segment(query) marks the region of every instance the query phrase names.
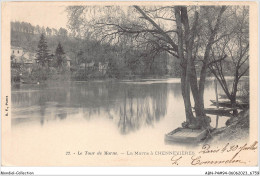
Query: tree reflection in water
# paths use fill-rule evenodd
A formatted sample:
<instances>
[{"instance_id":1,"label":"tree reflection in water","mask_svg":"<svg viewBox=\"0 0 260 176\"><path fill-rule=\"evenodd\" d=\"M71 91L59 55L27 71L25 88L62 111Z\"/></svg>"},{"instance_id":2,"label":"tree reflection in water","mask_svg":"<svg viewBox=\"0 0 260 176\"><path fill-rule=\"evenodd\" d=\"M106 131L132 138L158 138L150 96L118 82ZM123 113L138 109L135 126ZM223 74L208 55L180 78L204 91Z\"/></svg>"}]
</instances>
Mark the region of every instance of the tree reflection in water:
<instances>
[{"instance_id":1,"label":"tree reflection in water","mask_svg":"<svg viewBox=\"0 0 260 176\"><path fill-rule=\"evenodd\" d=\"M42 97L42 95L39 99L40 113L40 123L43 127L44 124L45 118L46 105L45 104L46 100L45 102L45 97Z\"/></svg>"},{"instance_id":2,"label":"tree reflection in water","mask_svg":"<svg viewBox=\"0 0 260 176\"><path fill-rule=\"evenodd\" d=\"M116 82L107 82L109 81L97 82L72 82L65 85L60 83L44 85L45 86L31 85L24 85L12 89L12 104L14 108L21 109L25 109L29 107L31 111L26 112L28 117L38 117L41 126L45 124L46 119L51 120L58 118L61 120L67 120L70 116L70 112L76 109L80 116L86 119L99 118L107 118L113 121L118 127L122 134L127 134L132 131L138 130L143 126L151 126L165 116L167 111L167 99L168 83L151 84ZM16 115L22 115L20 114L14 114L14 119Z\"/></svg>"},{"instance_id":3,"label":"tree reflection in water","mask_svg":"<svg viewBox=\"0 0 260 176\"><path fill-rule=\"evenodd\" d=\"M120 118L118 124L119 129L122 134L126 134L132 131L138 130L141 126L146 125L152 126L155 121L159 121L163 117L164 117L167 111L167 84L161 84L159 85L153 85L145 86L145 91L140 91L140 88L137 86L128 86L124 91L124 98L123 102L119 107L119 114Z\"/></svg>"}]
</instances>

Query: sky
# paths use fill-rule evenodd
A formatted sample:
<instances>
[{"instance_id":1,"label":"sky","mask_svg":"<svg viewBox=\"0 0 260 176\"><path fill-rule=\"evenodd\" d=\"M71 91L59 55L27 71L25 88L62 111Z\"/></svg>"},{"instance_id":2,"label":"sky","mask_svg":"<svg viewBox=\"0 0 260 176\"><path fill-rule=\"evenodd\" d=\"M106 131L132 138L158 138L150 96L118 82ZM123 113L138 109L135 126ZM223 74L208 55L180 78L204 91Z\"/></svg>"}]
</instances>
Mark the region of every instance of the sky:
<instances>
[{"instance_id":1,"label":"sky","mask_svg":"<svg viewBox=\"0 0 260 176\"><path fill-rule=\"evenodd\" d=\"M29 3L25 5L24 3L16 3L12 6L11 15L11 21L21 21L28 22L35 26L37 25L41 26L54 28L59 29L60 27L67 28L67 12L65 11L66 7L66 6L52 4L36 3L31 4Z\"/></svg>"}]
</instances>

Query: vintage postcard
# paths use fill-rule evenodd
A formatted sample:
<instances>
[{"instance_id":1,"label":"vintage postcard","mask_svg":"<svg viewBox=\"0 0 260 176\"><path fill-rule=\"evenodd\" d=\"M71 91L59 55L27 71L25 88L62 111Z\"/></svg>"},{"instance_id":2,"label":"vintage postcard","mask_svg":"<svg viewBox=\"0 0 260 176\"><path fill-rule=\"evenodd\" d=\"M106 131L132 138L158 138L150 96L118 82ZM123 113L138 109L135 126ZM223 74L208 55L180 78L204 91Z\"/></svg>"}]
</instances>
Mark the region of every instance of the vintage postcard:
<instances>
[{"instance_id":1,"label":"vintage postcard","mask_svg":"<svg viewBox=\"0 0 260 176\"><path fill-rule=\"evenodd\" d=\"M168 166L172 167L187 166L203 167L208 166L258 166L258 9L258 4L253 2L110 2L41 2L2 2L2 57L1 112L2 166ZM246 174L258 174L256 172Z\"/></svg>"}]
</instances>

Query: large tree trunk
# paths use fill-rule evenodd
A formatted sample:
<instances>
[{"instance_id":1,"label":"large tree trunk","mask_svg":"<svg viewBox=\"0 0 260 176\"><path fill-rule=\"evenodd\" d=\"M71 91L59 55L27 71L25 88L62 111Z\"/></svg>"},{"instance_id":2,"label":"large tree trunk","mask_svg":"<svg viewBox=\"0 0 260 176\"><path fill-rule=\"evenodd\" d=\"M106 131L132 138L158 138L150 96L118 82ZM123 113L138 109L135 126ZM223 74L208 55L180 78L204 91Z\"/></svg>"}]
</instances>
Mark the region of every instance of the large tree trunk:
<instances>
[{"instance_id":1,"label":"large tree trunk","mask_svg":"<svg viewBox=\"0 0 260 176\"><path fill-rule=\"evenodd\" d=\"M204 93L206 77L207 70L209 58L210 51L212 44L214 40L215 34L217 32L215 32L211 34L210 38L206 47L206 49L204 55L203 65L202 66L200 75L199 88L199 97L198 97L201 102L201 105L204 109Z\"/></svg>"},{"instance_id":2,"label":"large tree trunk","mask_svg":"<svg viewBox=\"0 0 260 176\"><path fill-rule=\"evenodd\" d=\"M230 102L231 100L231 107L234 108L238 107L237 106L236 101L236 95L233 95L232 93L231 97ZM233 112L234 117L235 116L239 114L238 113L237 109L234 109Z\"/></svg>"},{"instance_id":3,"label":"large tree trunk","mask_svg":"<svg viewBox=\"0 0 260 176\"><path fill-rule=\"evenodd\" d=\"M203 97L200 97L199 90L198 91L197 76L195 67L194 62L192 62L191 69L191 77L190 81L192 93L195 105L194 105L196 116L197 117L201 117L205 116L204 107L204 101Z\"/></svg>"},{"instance_id":4,"label":"large tree trunk","mask_svg":"<svg viewBox=\"0 0 260 176\"><path fill-rule=\"evenodd\" d=\"M186 6L181 8L182 22L184 27L185 35L185 41L187 56L186 54L188 62L187 63L187 70L186 68L187 73L186 77L190 83L190 86L192 91L193 97L195 104L195 109L196 117L200 118L205 116L204 110L204 106L203 101L205 99L200 99L199 96L198 91L197 76L194 61L192 53L193 53L194 40L196 35L197 35L197 28L199 16L198 17L198 12L196 12L195 11L193 24L191 30L190 28L188 14Z\"/></svg>"},{"instance_id":5,"label":"large tree trunk","mask_svg":"<svg viewBox=\"0 0 260 176\"><path fill-rule=\"evenodd\" d=\"M195 119L193 115L192 110L190 99L190 64L190 60L186 59L184 53L184 40L182 28L181 12L181 8L183 7L174 7L175 9L175 14L177 27L178 35L178 53L179 57L181 60L181 67L182 71L181 80L181 84L182 94L184 102L185 107L186 121L187 125L184 126L188 126L188 124L194 123Z\"/></svg>"},{"instance_id":6,"label":"large tree trunk","mask_svg":"<svg viewBox=\"0 0 260 176\"><path fill-rule=\"evenodd\" d=\"M192 110L190 98L190 84L188 80L187 82L187 63L184 61L183 61L181 66L182 70L181 81L181 86L182 94L184 102L185 109L186 121L189 124L194 123L195 119Z\"/></svg>"}]
</instances>

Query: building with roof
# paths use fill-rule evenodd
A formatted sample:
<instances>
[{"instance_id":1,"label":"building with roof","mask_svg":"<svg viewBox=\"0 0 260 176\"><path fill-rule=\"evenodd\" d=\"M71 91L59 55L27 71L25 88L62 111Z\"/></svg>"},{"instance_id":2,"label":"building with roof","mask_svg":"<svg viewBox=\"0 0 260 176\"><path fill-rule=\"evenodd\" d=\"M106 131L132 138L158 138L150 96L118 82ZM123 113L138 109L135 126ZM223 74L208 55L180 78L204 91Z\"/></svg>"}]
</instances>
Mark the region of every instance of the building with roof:
<instances>
[{"instance_id":1,"label":"building with roof","mask_svg":"<svg viewBox=\"0 0 260 176\"><path fill-rule=\"evenodd\" d=\"M71 65L71 60L69 56L65 55L65 59L66 65L69 69Z\"/></svg>"},{"instance_id":2,"label":"building with roof","mask_svg":"<svg viewBox=\"0 0 260 176\"><path fill-rule=\"evenodd\" d=\"M21 57L23 54L23 48L19 47L11 46L11 55L13 55L17 57Z\"/></svg>"},{"instance_id":3,"label":"building with roof","mask_svg":"<svg viewBox=\"0 0 260 176\"><path fill-rule=\"evenodd\" d=\"M106 72L108 68L108 62L102 63L103 62L99 62L98 67L100 73L101 71L102 75L106 74Z\"/></svg>"},{"instance_id":4,"label":"building with roof","mask_svg":"<svg viewBox=\"0 0 260 176\"><path fill-rule=\"evenodd\" d=\"M26 51L21 47L19 47L11 46L11 67L13 68L20 69L18 70L24 69L31 73L33 66L34 63L36 63L36 57L37 59L36 53L32 52Z\"/></svg>"}]
</instances>

